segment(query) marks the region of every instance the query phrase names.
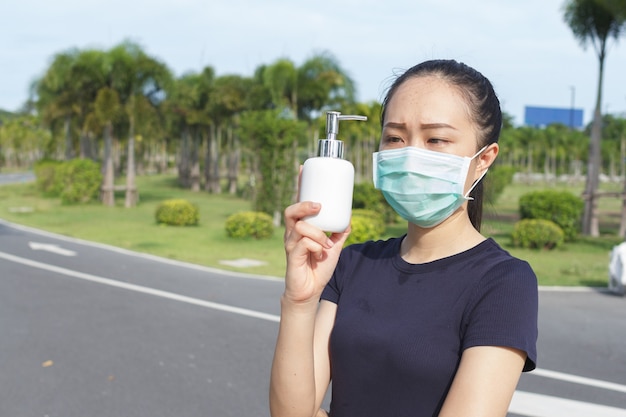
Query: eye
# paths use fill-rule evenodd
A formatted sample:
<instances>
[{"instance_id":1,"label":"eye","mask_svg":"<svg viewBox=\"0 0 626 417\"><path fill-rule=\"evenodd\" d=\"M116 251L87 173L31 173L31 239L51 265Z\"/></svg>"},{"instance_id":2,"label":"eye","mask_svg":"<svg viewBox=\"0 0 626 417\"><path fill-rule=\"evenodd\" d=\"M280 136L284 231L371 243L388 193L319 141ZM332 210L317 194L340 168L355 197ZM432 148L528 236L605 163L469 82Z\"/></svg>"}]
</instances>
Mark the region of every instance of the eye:
<instances>
[{"instance_id":1,"label":"eye","mask_svg":"<svg viewBox=\"0 0 626 417\"><path fill-rule=\"evenodd\" d=\"M390 135L383 135L379 148L381 150L398 148L404 146L404 141L400 136Z\"/></svg>"},{"instance_id":2,"label":"eye","mask_svg":"<svg viewBox=\"0 0 626 417\"><path fill-rule=\"evenodd\" d=\"M392 135L386 135L384 136L383 137L383 143L386 144L400 144L404 142L404 141L401 137Z\"/></svg>"},{"instance_id":3,"label":"eye","mask_svg":"<svg viewBox=\"0 0 626 417\"><path fill-rule=\"evenodd\" d=\"M433 146L434 147L441 147L446 145L449 141L445 139L437 138L429 138L427 142L428 142L428 144Z\"/></svg>"}]
</instances>

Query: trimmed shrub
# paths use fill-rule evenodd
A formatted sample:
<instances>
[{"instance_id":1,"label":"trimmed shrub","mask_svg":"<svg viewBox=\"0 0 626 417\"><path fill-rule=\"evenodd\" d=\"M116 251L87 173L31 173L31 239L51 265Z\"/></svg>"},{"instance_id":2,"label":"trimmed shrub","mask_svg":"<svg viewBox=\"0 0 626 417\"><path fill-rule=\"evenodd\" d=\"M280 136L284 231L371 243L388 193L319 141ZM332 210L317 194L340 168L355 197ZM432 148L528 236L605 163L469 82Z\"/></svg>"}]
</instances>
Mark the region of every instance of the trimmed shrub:
<instances>
[{"instance_id":1,"label":"trimmed shrub","mask_svg":"<svg viewBox=\"0 0 626 417\"><path fill-rule=\"evenodd\" d=\"M60 161L50 160L41 160L36 163L34 167L34 171L36 179L36 187L45 197L59 197L61 190L56 189L57 184L55 178L57 170L61 163Z\"/></svg>"},{"instance_id":2,"label":"trimmed shrub","mask_svg":"<svg viewBox=\"0 0 626 417\"><path fill-rule=\"evenodd\" d=\"M514 246L519 247L533 249L553 249L561 245L564 241L564 232L559 226L550 220L540 219L525 219L517 222L514 227L512 238Z\"/></svg>"},{"instance_id":3,"label":"trimmed shrub","mask_svg":"<svg viewBox=\"0 0 626 417\"><path fill-rule=\"evenodd\" d=\"M385 224L381 215L378 213L371 210L356 209L352 211L351 224L351 233L346 241L345 245L379 239L385 231Z\"/></svg>"},{"instance_id":4,"label":"trimmed shrub","mask_svg":"<svg viewBox=\"0 0 626 417\"><path fill-rule=\"evenodd\" d=\"M550 220L557 224L563 231L565 241L572 241L577 237L580 231L581 218L583 213L584 203L582 199L569 192L565 191L544 190L525 194L520 197L519 203L520 219L539 219Z\"/></svg>"},{"instance_id":5,"label":"trimmed shrub","mask_svg":"<svg viewBox=\"0 0 626 417\"><path fill-rule=\"evenodd\" d=\"M377 190L372 183L366 182L363 183L355 184L353 194L353 209L363 209L372 211L379 214L379 215L385 224L394 223L398 217L394 210L386 201L380 190Z\"/></svg>"},{"instance_id":6,"label":"trimmed shrub","mask_svg":"<svg viewBox=\"0 0 626 417\"><path fill-rule=\"evenodd\" d=\"M274 231L273 220L269 214L263 212L247 211L233 214L227 218L225 225L225 229L228 236L234 238L246 238L265 239L271 237Z\"/></svg>"},{"instance_id":7,"label":"trimmed shrub","mask_svg":"<svg viewBox=\"0 0 626 417\"><path fill-rule=\"evenodd\" d=\"M175 226L196 226L199 222L199 212L198 207L186 200L182 199L170 199L160 203L155 212L155 216L157 224L163 224Z\"/></svg>"},{"instance_id":8,"label":"trimmed shrub","mask_svg":"<svg viewBox=\"0 0 626 417\"><path fill-rule=\"evenodd\" d=\"M75 159L61 163L57 166L54 178L54 190L59 192L62 204L70 204L87 203L98 199L102 180L102 176L99 164L92 160L88 159Z\"/></svg>"},{"instance_id":9,"label":"trimmed shrub","mask_svg":"<svg viewBox=\"0 0 626 417\"><path fill-rule=\"evenodd\" d=\"M43 160L37 163L34 168L36 179L36 187L45 197L60 197L62 204L70 204L87 203L98 199L102 178L100 166L97 162L89 159L74 159L67 161Z\"/></svg>"}]
</instances>

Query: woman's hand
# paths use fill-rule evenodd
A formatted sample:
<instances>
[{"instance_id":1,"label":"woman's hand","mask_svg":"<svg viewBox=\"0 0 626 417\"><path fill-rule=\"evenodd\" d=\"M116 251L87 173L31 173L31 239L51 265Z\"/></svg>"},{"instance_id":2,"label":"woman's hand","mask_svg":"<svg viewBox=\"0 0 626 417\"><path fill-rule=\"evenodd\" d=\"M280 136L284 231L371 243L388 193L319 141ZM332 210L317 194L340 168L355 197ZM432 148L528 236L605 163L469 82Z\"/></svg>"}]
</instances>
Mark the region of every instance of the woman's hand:
<instances>
[{"instance_id":1,"label":"woman's hand","mask_svg":"<svg viewBox=\"0 0 626 417\"><path fill-rule=\"evenodd\" d=\"M287 265L285 281L285 292L284 296L286 300L295 303L305 303L311 301L318 302L320 294L331 277L337 263L342 247L350 232L350 228L341 233L334 233L329 237L320 229L301 220L308 216L317 214L321 208L320 203L306 202L301 202L289 206L285 211L285 231L284 240L287 259Z\"/></svg>"}]
</instances>

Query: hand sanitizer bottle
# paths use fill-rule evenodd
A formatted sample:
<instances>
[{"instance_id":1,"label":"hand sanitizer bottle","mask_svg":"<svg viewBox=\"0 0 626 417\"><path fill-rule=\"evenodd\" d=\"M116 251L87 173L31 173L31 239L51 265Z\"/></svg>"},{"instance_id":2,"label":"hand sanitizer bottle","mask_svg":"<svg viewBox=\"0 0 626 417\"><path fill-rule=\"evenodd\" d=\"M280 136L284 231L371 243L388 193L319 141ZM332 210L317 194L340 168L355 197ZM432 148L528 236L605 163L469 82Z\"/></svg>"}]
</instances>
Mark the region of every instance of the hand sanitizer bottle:
<instances>
[{"instance_id":1,"label":"hand sanitizer bottle","mask_svg":"<svg viewBox=\"0 0 626 417\"><path fill-rule=\"evenodd\" d=\"M367 120L366 116L344 115L335 111L328 111L326 121L326 130L327 138L319 140L318 147L318 156L306 160L302 168L299 201L313 201L321 204L321 210L317 215L304 218L305 221L327 232L344 232L350 224L354 181L354 168L351 162L343 159L343 142L335 138L339 132L339 120Z\"/></svg>"}]
</instances>

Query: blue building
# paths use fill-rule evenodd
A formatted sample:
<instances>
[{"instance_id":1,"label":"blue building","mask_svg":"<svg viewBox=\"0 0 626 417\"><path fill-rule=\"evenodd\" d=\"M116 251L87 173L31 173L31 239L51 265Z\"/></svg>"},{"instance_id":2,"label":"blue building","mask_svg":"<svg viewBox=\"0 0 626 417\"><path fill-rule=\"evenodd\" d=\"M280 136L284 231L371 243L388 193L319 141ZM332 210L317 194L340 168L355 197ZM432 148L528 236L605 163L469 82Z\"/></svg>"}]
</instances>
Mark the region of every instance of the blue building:
<instances>
[{"instance_id":1,"label":"blue building","mask_svg":"<svg viewBox=\"0 0 626 417\"><path fill-rule=\"evenodd\" d=\"M527 126L543 128L551 124L559 123L574 129L581 129L583 126L583 109L567 108L537 107L535 106L525 106L525 113L524 122Z\"/></svg>"}]
</instances>

